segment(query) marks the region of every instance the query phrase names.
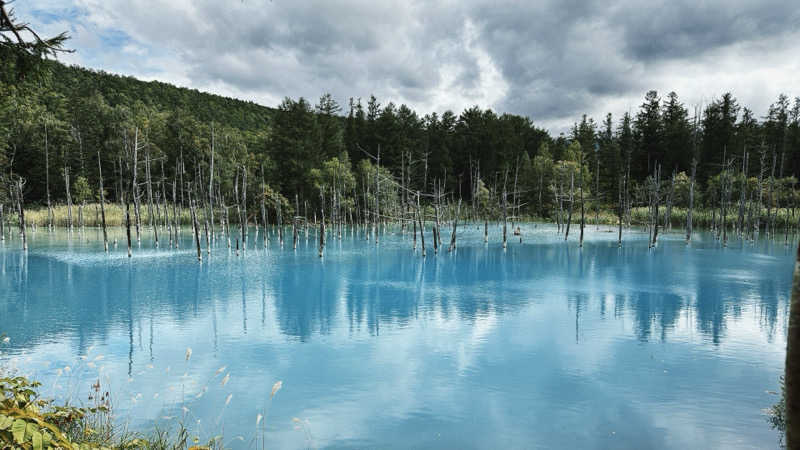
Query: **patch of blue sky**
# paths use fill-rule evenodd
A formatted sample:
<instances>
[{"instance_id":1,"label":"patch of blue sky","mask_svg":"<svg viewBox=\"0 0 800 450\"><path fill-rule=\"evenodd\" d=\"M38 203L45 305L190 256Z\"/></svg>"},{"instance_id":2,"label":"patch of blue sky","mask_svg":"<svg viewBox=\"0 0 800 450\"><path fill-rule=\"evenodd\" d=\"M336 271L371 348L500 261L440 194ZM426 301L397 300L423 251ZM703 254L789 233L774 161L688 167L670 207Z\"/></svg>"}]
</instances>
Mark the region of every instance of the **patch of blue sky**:
<instances>
[{"instance_id":1,"label":"patch of blue sky","mask_svg":"<svg viewBox=\"0 0 800 450\"><path fill-rule=\"evenodd\" d=\"M78 8L73 6L55 9L33 8L25 12L37 21L43 24L51 24L65 21L74 22L78 20L81 16L85 16L85 13Z\"/></svg>"}]
</instances>

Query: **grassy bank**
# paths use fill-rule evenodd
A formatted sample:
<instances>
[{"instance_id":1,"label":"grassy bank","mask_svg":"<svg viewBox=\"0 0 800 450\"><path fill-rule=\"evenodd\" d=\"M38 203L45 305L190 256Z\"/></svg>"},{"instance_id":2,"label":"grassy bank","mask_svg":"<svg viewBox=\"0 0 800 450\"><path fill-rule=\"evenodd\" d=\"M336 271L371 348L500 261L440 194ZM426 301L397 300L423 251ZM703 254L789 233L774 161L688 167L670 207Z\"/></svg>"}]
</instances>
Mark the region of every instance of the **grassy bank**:
<instances>
[{"instance_id":1,"label":"grassy bank","mask_svg":"<svg viewBox=\"0 0 800 450\"><path fill-rule=\"evenodd\" d=\"M781 232L788 226L795 230L800 223L800 210L794 211L788 207L770 211L775 217L775 225ZM721 222L718 210L705 208L693 210L693 226L700 228L710 228L715 222L718 226ZM616 225L618 221L617 212L610 209L586 210L586 222L592 224ZM118 203L105 205L106 224L110 227L124 226L125 210ZM46 207L35 207L25 210L26 223L32 226L43 227L48 225L48 211ZM100 210L99 204L93 203L83 207L83 225L89 227L97 227L101 225ZM69 223L69 212L66 205L55 205L53 209L53 224L59 227L67 227ZM673 206L670 219L673 228L685 228L688 209ZM649 210L644 206L631 209L631 225L646 225L649 219ZM191 225L191 215L188 209L177 208L180 225ZM726 216L726 223L732 225L738 223L738 208L731 208ZM7 213L4 218L7 226L16 226L18 222L16 213ZM72 207L72 222L74 227L80 226L78 205ZM523 216L523 220L530 220L555 222L555 217ZM146 207L141 207L141 224L150 224L150 218ZM760 223L763 228L767 220L767 210L762 208ZM659 212L661 218L659 223L664 225L666 217L666 208L661 208ZM574 210L572 219L575 224L580 221L579 210ZM237 222L236 213L229 214L230 222ZM215 210L215 219L223 215L222 210ZM154 214L157 220L163 221L163 215ZM169 212L170 221L174 212L170 207ZM270 215L270 219L274 221L274 215ZM432 208L429 215L433 215ZM491 220L497 221L498 217Z\"/></svg>"}]
</instances>

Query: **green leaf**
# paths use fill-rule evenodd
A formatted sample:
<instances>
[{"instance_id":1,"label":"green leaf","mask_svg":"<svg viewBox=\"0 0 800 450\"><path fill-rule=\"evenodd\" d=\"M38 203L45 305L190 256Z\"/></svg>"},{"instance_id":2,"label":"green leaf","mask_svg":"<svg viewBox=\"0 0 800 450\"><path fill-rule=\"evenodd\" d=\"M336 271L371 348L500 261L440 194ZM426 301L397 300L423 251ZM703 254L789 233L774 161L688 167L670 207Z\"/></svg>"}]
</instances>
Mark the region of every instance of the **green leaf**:
<instances>
[{"instance_id":1,"label":"green leaf","mask_svg":"<svg viewBox=\"0 0 800 450\"><path fill-rule=\"evenodd\" d=\"M49 432L45 431L42 432L43 442L43 446L49 448L53 437Z\"/></svg>"},{"instance_id":2,"label":"green leaf","mask_svg":"<svg viewBox=\"0 0 800 450\"><path fill-rule=\"evenodd\" d=\"M34 433L39 433L39 427L34 423L28 423L25 432L26 438L31 439ZM34 420L36 420L35 417Z\"/></svg>"},{"instance_id":3,"label":"green leaf","mask_svg":"<svg viewBox=\"0 0 800 450\"><path fill-rule=\"evenodd\" d=\"M31 433L31 439L33 447L33 450L42 450L43 446L43 438L42 434L38 431L35 431Z\"/></svg>"},{"instance_id":4,"label":"green leaf","mask_svg":"<svg viewBox=\"0 0 800 450\"><path fill-rule=\"evenodd\" d=\"M9 428L14 421L15 420L10 417L4 416L5 415L0 415L0 431Z\"/></svg>"},{"instance_id":5,"label":"green leaf","mask_svg":"<svg viewBox=\"0 0 800 450\"><path fill-rule=\"evenodd\" d=\"M25 432L27 425L26 421L21 419L16 419L11 427L12 436L17 443L21 444L24 442L24 438Z\"/></svg>"}]
</instances>

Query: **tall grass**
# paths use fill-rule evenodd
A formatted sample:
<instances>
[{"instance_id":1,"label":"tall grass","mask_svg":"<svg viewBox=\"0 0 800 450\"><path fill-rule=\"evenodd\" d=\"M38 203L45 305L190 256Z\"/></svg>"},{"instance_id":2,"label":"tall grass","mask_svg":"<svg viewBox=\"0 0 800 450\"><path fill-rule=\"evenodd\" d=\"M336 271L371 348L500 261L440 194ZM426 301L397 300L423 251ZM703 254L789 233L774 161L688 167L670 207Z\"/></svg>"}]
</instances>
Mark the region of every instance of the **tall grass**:
<instances>
[{"instance_id":1,"label":"tall grass","mask_svg":"<svg viewBox=\"0 0 800 450\"><path fill-rule=\"evenodd\" d=\"M181 388L180 398L174 398L173 406L183 411L183 415L177 423L172 422L173 417L161 417L150 432L132 432L114 417L114 404L107 379L101 386L102 370L93 364L103 359L102 354L88 359L89 347L87 354L79 358L72 367L68 366L57 370L58 377L52 386L55 390L62 375L70 374L88 367L98 370L98 380L92 384L84 401L77 402L88 406L76 407L71 404L75 402L71 387L67 389L69 395L57 402L41 395L41 384L18 375L0 363L0 449L11 448L45 448L58 447L67 449L102 448L115 448L152 450L221 449L227 446L222 432L203 442L198 420L197 430L190 430L186 424L193 422L194 417L185 396L185 384L192 370L190 363L192 349L186 349L184 373L180 378ZM236 441L249 442L249 448L265 448L267 439L264 425L268 409L263 409L256 418L252 436L249 441L242 436L233 437L227 444ZM213 380L222 378L221 389L231 378L224 365L207 379L204 388L195 398L201 398ZM213 431L224 430L223 416L226 408L231 403L232 395L228 394ZM269 398L269 405L282 387L282 381L278 381L273 385ZM12 431L17 428L18 422L31 432L23 435ZM10 341L5 335L0 334L0 348ZM38 445L32 438L35 434L40 439ZM173 392L172 387L166 386L164 392ZM303 430L308 440L310 430ZM41 444L43 435L45 442L53 445ZM294 424L300 419L293 419Z\"/></svg>"},{"instance_id":2,"label":"tall grass","mask_svg":"<svg viewBox=\"0 0 800 450\"><path fill-rule=\"evenodd\" d=\"M125 208L118 203L106 203L105 208L106 223L108 227L125 225ZM83 225L89 227L98 227L102 225L99 203L91 203L83 206ZM48 212L47 207L36 207L25 210L25 219L27 224L43 227L48 225ZM69 213L67 205L53 205L53 226L67 227L69 223ZM191 224L190 210L178 207L177 210L180 224L185 225ZM151 222L147 207L141 207L140 212L140 219L142 224L150 224ZM73 227L80 226L78 215L78 206L73 204L72 213L72 221ZM17 223L17 214L12 212L5 217L9 223ZM164 222L163 209L161 209L161 215L154 214L154 221ZM133 205L130 206L131 222L133 226L135 219ZM174 221L171 205L168 210L170 223Z\"/></svg>"}]
</instances>

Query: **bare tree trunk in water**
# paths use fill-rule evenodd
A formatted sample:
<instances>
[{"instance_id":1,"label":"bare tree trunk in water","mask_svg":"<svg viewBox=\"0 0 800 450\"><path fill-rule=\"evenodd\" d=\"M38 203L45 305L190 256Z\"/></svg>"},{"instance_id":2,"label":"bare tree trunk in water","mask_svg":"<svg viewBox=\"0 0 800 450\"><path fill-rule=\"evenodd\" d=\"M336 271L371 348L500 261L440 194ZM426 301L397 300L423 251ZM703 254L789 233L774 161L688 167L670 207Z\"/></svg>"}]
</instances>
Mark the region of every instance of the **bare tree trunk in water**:
<instances>
[{"instance_id":1,"label":"bare tree trunk in water","mask_svg":"<svg viewBox=\"0 0 800 450\"><path fill-rule=\"evenodd\" d=\"M748 155L746 151L744 151L742 162L742 180L740 188L740 195L737 227L740 238L743 238L745 225L745 208L747 189L747 171Z\"/></svg>"},{"instance_id":2,"label":"bare tree trunk in water","mask_svg":"<svg viewBox=\"0 0 800 450\"><path fill-rule=\"evenodd\" d=\"M66 192L68 212L68 225L70 232L73 228L72 213L72 202L70 190L70 184L69 167L65 165L64 170L64 176Z\"/></svg>"},{"instance_id":3,"label":"bare tree trunk in water","mask_svg":"<svg viewBox=\"0 0 800 450\"><path fill-rule=\"evenodd\" d=\"M686 233L686 239L687 245L691 240L692 230L693 226L692 219L694 199L694 193L696 170L697 164L697 160L693 158L691 168L691 174L689 194L689 207L687 212Z\"/></svg>"},{"instance_id":4,"label":"bare tree trunk in water","mask_svg":"<svg viewBox=\"0 0 800 450\"><path fill-rule=\"evenodd\" d=\"M137 126L135 130L135 134L133 150L132 188L131 193L133 197L135 222L136 238L137 242L140 242L140 233L141 219L139 197L139 189L137 181L138 168L137 170L138 162L138 151L139 147L138 140L138 135L139 131Z\"/></svg>"},{"instance_id":5,"label":"bare tree trunk in water","mask_svg":"<svg viewBox=\"0 0 800 450\"><path fill-rule=\"evenodd\" d=\"M434 255L438 254L438 248L440 244L438 233L440 226L440 199L441 201L440 193L438 189L437 179L434 179L434 200L433 204L434 210L434 220L433 237Z\"/></svg>"},{"instance_id":6,"label":"bare tree trunk in water","mask_svg":"<svg viewBox=\"0 0 800 450\"><path fill-rule=\"evenodd\" d=\"M263 227L264 230L263 241L264 248L267 248L268 242L269 241L268 234L267 215L265 201L265 193L264 195L265 187L263 164L261 167L261 176L262 186L260 195L261 203L261 211Z\"/></svg>"},{"instance_id":7,"label":"bare tree trunk in water","mask_svg":"<svg viewBox=\"0 0 800 450\"><path fill-rule=\"evenodd\" d=\"M46 119L44 123L45 139L45 145L46 187L47 204L48 214L48 230L53 230L53 220L54 216L51 201L49 179L49 152L48 137L47 122ZM0 220L2 215L0 214Z\"/></svg>"},{"instance_id":8,"label":"bare tree trunk in water","mask_svg":"<svg viewBox=\"0 0 800 450\"><path fill-rule=\"evenodd\" d=\"M322 258L324 254L325 238L325 224L324 201L324 191L321 187L320 191L321 205L321 211L322 219L320 223L319 246L319 257Z\"/></svg>"},{"instance_id":9,"label":"bare tree trunk in water","mask_svg":"<svg viewBox=\"0 0 800 450\"><path fill-rule=\"evenodd\" d=\"M570 195L569 202L568 218L567 219L565 235L565 242L568 238L571 222L572 213L574 200L574 173L571 173Z\"/></svg>"},{"instance_id":10,"label":"bare tree trunk in water","mask_svg":"<svg viewBox=\"0 0 800 450\"><path fill-rule=\"evenodd\" d=\"M416 251L417 245L417 224L416 220L412 220L413 222L413 250Z\"/></svg>"},{"instance_id":11,"label":"bare tree trunk in water","mask_svg":"<svg viewBox=\"0 0 800 450\"><path fill-rule=\"evenodd\" d=\"M507 249L507 193L504 187L502 196L502 200L503 222L503 234L502 245L503 249Z\"/></svg>"},{"instance_id":12,"label":"bare tree trunk in water","mask_svg":"<svg viewBox=\"0 0 800 450\"><path fill-rule=\"evenodd\" d=\"M100 206L102 222L103 237L104 243L104 250L107 254L108 250L108 238L107 233L105 213L104 204L105 203L103 182L102 169L102 165L100 157L100 153L98 150L98 164L99 174L100 196Z\"/></svg>"},{"instance_id":13,"label":"bare tree trunk in water","mask_svg":"<svg viewBox=\"0 0 800 450\"><path fill-rule=\"evenodd\" d=\"M375 194L375 220L374 224L375 240L376 246L379 242L379 222L380 218L379 209L379 195L380 191L379 178L380 154L380 145L379 145L376 165L375 172L375 186L376 190L374 196Z\"/></svg>"},{"instance_id":14,"label":"bare tree trunk in water","mask_svg":"<svg viewBox=\"0 0 800 450\"><path fill-rule=\"evenodd\" d=\"M730 197L730 190L732 186L732 181L730 178L730 173L728 169L728 163L725 161L725 168L723 172L724 177L721 177L722 192L721 205L721 213L722 235L723 247L727 247L727 221L728 205Z\"/></svg>"},{"instance_id":15,"label":"bare tree trunk in water","mask_svg":"<svg viewBox=\"0 0 800 450\"><path fill-rule=\"evenodd\" d=\"M580 188L581 215L580 229L579 247L582 247L583 243L584 234L585 218L585 213L583 191L583 153L581 153L581 161L579 169L580 171L580 179L579 177Z\"/></svg>"},{"instance_id":16,"label":"bare tree trunk in water","mask_svg":"<svg viewBox=\"0 0 800 450\"><path fill-rule=\"evenodd\" d=\"M195 241L198 261L202 261L202 255L200 242L199 229L199 225L197 219L195 202L193 200L192 195L192 191L190 188L189 195L189 201L190 209L194 231Z\"/></svg>"},{"instance_id":17,"label":"bare tree trunk in water","mask_svg":"<svg viewBox=\"0 0 800 450\"><path fill-rule=\"evenodd\" d=\"M460 214L461 203L461 199L459 197L459 202L454 222L449 250L451 252L456 249L457 231L457 226Z\"/></svg>"},{"instance_id":18,"label":"bare tree trunk in water","mask_svg":"<svg viewBox=\"0 0 800 450\"><path fill-rule=\"evenodd\" d=\"M618 247L622 247L623 209L624 211L623 200L623 195L624 175L618 179L618 217L619 221L618 226Z\"/></svg>"},{"instance_id":19,"label":"bare tree trunk in water","mask_svg":"<svg viewBox=\"0 0 800 450\"><path fill-rule=\"evenodd\" d=\"M292 223L293 235L293 250L297 249L298 234L297 219L296 215L293 219Z\"/></svg>"},{"instance_id":20,"label":"bare tree trunk in water","mask_svg":"<svg viewBox=\"0 0 800 450\"><path fill-rule=\"evenodd\" d=\"M153 195L150 165L149 150L145 154L145 171L148 200L148 224L152 227L154 235L155 247L159 247L157 224L155 220Z\"/></svg>"},{"instance_id":21,"label":"bare tree trunk in water","mask_svg":"<svg viewBox=\"0 0 800 450\"><path fill-rule=\"evenodd\" d=\"M127 246L127 252L129 259L132 255L131 234L130 207L130 202L127 198L124 193L122 193L123 201L125 204L125 222L126 226Z\"/></svg>"},{"instance_id":22,"label":"bare tree trunk in water","mask_svg":"<svg viewBox=\"0 0 800 450\"><path fill-rule=\"evenodd\" d=\"M242 166L242 199L241 224L242 240L243 250L246 250L247 236L247 223L248 219L247 214L247 204L246 200L247 180L247 170L245 166Z\"/></svg>"},{"instance_id":23,"label":"bare tree trunk in water","mask_svg":"<svg viewBox=\"0 0 800 450\"><path fill-rule=\"evenodd\" d=\"M659 210L660 192L660 178L661 168L659 163L656 169L655 183L654 188L654 228L652 244L653 248L657 245L658 227Z\"/></svg>"},{"instance_id":24,"label":"bare tree trunk in water","mask_svg":"<svg viewBox=\"0 0 800 450\"><path fill-rule=\"evenodd\" d=\"M434 254L437 255L438 253L438 248L439 242L437 230L437 226L434 224L432 231L433 238Z\"/></svg>"},{"instance_id":25,"label":"bare tree trunk in water","mask_svg":"<svg viewBox=\"0 0 800 450\"><path fill-rule=\"evenodd\" d=\"M426 250L424 236L424 224L422 216L422 213L420 209L420 198L419 200L420 194L417 190L417 218L419 222L420 234L421 241L422 257L426 257Z\"/></svg>"},{"instance_id":26,"label":"bare tree trunk in water","mask_svg":"<svg viewBox=\"0 0 800 450\"><path fill-rule=\"evenodd\" d=\"M19 224L21 236L22 238L23 250L27 251L28 247L27 243L26 226L24 214L24 198L23 189L25 182L22 177L18 176L16 182L17 196L17 204Z\"/></svg>"},{"instance_id":27,"label":"bare tree trunk in water","mask_svg":"<svg viewBox=\"0 0 800 450\"><path fill-rule=\"evenodd\" d=\"M769 181L768 199L767 208L767 219L766 223L767 231L768 238L772 239L774 232L774 220L772 220L772 216L773 196L775 175L776 153L773 152L773 158L771 174Z\"/></svg>"},{"instance_id":28,"label":"bare tree trunk in water","mask_svg":"<svg viewBox=\"0 0 800 450\"><path fill-rule=\"evenodd\" d=\"M276 202L277 206L276 205L276 209L278 224L278 231L279 243L282 248L283 244L283 227L281 209L280 199L279 198Z\"/></svg>"},{"instance_id":29,"label":"bare tree trunk in water","mask_svg":"<svg viewBox=\"0 0 800 450\"><path fill-rule=\"evenodd\" d=\"M177 176L175 176L173 180L172 189L173 214L173 218L174 224L173 223L174 235L174 247L179 249L179 217L177 211L177 203L176 192Z\"/></svg>"},{"instance_id":30,"label":"bare tree trunk in water","mask_svg":"<svg viewBox=\"0 0 800 450\"><path fill-rule=\"evenodd\" d=\"M82 230L84 228L84 224L83 209L85 205L85 201L82 201L78 206L78 218L79 226Z\"/></svg>"},{"instance_id":31,"label":"bare tree trunk in water","mask_svg":"<svg viewBox=\"0 0 800 450\"><path fill-rule=\"evenodd\" d=\"M208 198L209 202L208 206L208 210L210 218L210 231L212 242L214 239L214 214L213 205L214 191L213 187L214 167L215 139L214 124L212 121L211 128L211 149L209 175L209 179Z\"/></svg>"}]
</instances>

